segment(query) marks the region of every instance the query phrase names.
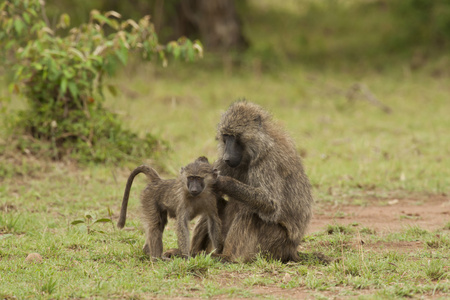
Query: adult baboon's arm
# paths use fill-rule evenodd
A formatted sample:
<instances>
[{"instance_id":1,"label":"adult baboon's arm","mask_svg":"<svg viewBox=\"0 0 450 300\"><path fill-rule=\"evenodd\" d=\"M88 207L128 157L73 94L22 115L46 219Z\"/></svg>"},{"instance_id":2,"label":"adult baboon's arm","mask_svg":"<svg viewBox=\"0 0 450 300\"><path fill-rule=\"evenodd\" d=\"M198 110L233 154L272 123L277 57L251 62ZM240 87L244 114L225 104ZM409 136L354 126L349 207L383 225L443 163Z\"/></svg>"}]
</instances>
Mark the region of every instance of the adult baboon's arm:
<instances>
[{"instance_id":1,"label":"adult baboon's arm","mask_svg":"<svg viewBox=\"0 0 450 300\"><path fill-rule=\"evenodd\" d=\"M279 211L279 203L271 196L267 190L260 187L255 187L247 185L233 178L226 176L219 176L216 185L219 190L224 193L238 201L242 202L257 213L262 214L267 216L271 216L275 214Z\"/></svg>"}]
</instances>

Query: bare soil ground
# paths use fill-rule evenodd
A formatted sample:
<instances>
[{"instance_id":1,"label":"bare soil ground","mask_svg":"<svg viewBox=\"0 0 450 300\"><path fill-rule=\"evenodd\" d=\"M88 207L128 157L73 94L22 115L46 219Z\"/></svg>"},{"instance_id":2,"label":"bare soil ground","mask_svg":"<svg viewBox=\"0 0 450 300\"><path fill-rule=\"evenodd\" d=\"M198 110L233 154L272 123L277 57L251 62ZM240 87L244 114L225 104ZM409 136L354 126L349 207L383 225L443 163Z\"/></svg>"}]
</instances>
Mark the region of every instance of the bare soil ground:
<instances>
[{"instance_id":1,"label":"bare soil ground","mask_svg":"<svg viewBox=\"0 0 450 300\"><path fill-rule=\"evenodd\" d=\"M435 195L428 198L377 200L369 201L370 205L337 205L331 207L327 205L317 205L315 214L309 228L309 234L326 230L328 225L337 224L341 225L358 224L359 229L365 227L373 230L379 235L402 231L409 226L418 226L423 229L430 230L442 229L450 220L450 197L445 195ZM291 289L285 289L274 286L256 286L252 288L252 292L263 297L271 297L279 299L313 299L319 296L331 299L345 299L357 297L366 294L374 294L376 290L359 290L356 294L350 287L336 287L332 290L316 292L303 287ZM423 246L421 242L406 242L379 242L375 244L367 244L363 247L374 251L389 251L412 252ZM433 299L447 296L440 293L433 295L426 295L426 298Z\"/></svg>"},{"instance_id":2,"label":"bare soil ground","mask_svg":"<svg viewBox=\"0 0 450 300\"><path fill-rule=\"evenodd\" d=\"M370 205L337 205L333 207L325 206L318 206L309 228L309 233L324 230L328 224L340 224L345 225L357 223L362 227L366 227L375 231L380 234L399 231L410 226L418 226L423 229L430 230L435 230L443 227L446 223L450 221L450 197L442 195L437 195L429 198L407 199L377 200L369 201Z\"/></svg>"}]
</instances>

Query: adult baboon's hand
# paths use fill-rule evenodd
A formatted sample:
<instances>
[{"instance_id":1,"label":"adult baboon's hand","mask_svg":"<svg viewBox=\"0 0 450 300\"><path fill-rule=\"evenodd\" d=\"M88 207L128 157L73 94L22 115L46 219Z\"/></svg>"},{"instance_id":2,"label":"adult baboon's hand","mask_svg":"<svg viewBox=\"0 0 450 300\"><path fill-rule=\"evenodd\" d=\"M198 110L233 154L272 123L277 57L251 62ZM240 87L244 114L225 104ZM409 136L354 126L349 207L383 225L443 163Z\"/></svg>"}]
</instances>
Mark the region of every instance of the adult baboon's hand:
<instances>
[{"instance_id":1,"label":"adult baboon's hand","mask_svg":"<svg viewBox=\"0 0 450 300\"><path fill-rule=\"evenodd\" d=\"M220 191L223 192L223 190L227 185L227 184L234 179L230 178L232 177L219 175L217 178L215 184L214 182L214 187Z\"/></svg>"}]
</instances>

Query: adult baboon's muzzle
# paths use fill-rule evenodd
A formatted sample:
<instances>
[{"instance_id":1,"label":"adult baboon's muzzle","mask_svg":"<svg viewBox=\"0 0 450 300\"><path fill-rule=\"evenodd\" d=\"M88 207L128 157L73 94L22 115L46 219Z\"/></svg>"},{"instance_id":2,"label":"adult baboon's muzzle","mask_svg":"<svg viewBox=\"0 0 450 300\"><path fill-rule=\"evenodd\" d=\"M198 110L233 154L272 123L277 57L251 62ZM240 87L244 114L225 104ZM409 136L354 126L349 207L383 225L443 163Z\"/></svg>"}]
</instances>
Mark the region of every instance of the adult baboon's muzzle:
<instances>
[{"instance_id":1,"label":"adult baboon's muzzle","mask_svg":"<svg viewBox=\"0 0 450 300\"><path fill-rule=\"evenodd\" d=\"M225 149L223 157L223 159L227 164L229 166L233 168L238 166L241 162L243 153L243 148L237 141L236 137L232 136L226 136L225 139Z\"/></svg>"}]
</instances>

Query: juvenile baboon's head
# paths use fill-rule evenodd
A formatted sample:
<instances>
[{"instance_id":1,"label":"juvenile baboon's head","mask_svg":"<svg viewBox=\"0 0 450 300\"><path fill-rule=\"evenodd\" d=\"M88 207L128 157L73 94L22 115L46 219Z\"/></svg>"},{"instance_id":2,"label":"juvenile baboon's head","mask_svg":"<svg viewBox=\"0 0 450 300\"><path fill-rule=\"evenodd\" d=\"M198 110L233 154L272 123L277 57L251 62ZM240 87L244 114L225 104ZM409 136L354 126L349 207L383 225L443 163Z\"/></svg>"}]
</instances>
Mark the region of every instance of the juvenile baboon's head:
<instances>
[{"instance_id":1,"label":"juvenile baboon's head","mask_svg":"<svg viewBox=\"0 0 450 300\"><path fill-rule=\"evenodd\" d=\"M183 183L184 189L192 196L197 196L201 194L207 187L211 187L217 178L218 174L218 170L213 168L206 157L203 156L198 158L193 162L182 168L180 172L181 179Z\"/></svg>"},{"instance_id":2,"label":"juvenile baboon's head","mask_svg":"<svg viewBox=\"0 0 450 300\"><path fill-rule=\"evenodd\" d=\"M221 158L230 167L235 168L241 165L252 163L265 155L274 145L274 141L270 134L271 115L258 105L244 101L237 101L230 106L226 112L222 116L218 128L216 137L219 142L219 154Z\"/></svg>"}]
</instances>

